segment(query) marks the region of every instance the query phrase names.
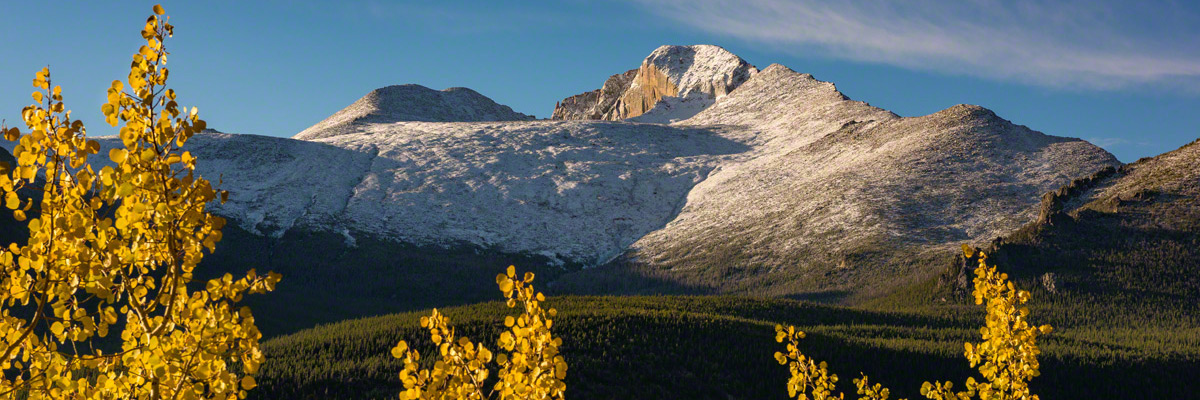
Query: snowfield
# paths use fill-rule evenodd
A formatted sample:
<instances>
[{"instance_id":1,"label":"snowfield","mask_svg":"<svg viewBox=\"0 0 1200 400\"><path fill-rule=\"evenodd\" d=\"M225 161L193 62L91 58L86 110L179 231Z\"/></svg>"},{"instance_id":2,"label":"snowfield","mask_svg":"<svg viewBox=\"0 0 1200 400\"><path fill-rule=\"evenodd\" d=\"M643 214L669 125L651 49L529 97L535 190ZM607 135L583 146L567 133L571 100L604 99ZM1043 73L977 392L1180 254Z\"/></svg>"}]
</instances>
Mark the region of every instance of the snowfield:
<instances>
[{"instance_id":1,"label":"snowfield","mask_svg":"<svg viewBox=\"0 0 1200 400\"><path fill-rule=\"evenodd\" d=\"M229 201L212 209L248 231L276 237L295 227L338 232L359 232L411 243L451 245L465 243L504 251L539 254L555 259L593 265L615 257L640 237L665 225L680 210L689 191L720 163L740 157L750 148L709 129L614 122L536 122L443 123L403 122L370 125L361 132L311 141L238 134L206 133L195 136L186 146L199 158L198 172L230 192ZM116 138L100 139L106 149L120 144Z\"/></svg>"}]
</instances>

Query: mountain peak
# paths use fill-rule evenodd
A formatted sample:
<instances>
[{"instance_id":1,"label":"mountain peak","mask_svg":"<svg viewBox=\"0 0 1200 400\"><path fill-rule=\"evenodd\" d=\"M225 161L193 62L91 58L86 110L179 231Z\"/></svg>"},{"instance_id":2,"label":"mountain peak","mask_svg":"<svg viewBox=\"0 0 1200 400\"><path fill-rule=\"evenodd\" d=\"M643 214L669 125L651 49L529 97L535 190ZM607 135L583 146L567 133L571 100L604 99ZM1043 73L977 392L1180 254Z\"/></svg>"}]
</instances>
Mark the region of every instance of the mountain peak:
<instances>
[{"instance_id":1,"label":"mountain peak","mask_svg":"<svg viewBox=\"0 0 1200 400\"><path fill-rule=\"evenodd\" d=\"M712 45L665 45L657 48L646 57L639 68L621 75L615 75L607 81L602 89L570 97L557 104L552 119L578 120L587 119L619 120L643 116L663 103L662 110L641 120L652 122L671 122L685 119L702 110L735 89L757 72L756 68L744 60L721 47Z\"/></svg>"},{"instance_id":2,"label":"mountain peak","mask_svg":"<svg viewBox=\"0 0 1200 400\"><path fill-rule=\"evenodd\" d=\"M942 113L954 115L959 115L976 116L990 118L999 118L992 110L978 105L968 104L958 104L937 112L940 114Z\"/></svg>"},{"instance_id":3,"label":"mountain peak","mask_svg":"<svg viewBox=\"0 0 1200 400\"><path fill-rule=\"evenodd\" d=\"M692 45L688 46L672 45L664 45L653 51L643 62L643 67L652 66L667 77L678 89L675 96L686 98L694 92L699 92L720 98L726 94L758 70L744 60L721 47L713 45Z\"/></svg>"},{"instance_id":4,"label":"mountain peak","mask_svg":"<svg viewBox=\"0 0 1200 400\"><path fill-rule=\"evenodd\" d=\"M958 104L920 118L924 118L943 121L947 123L997 124L1011 125L1011 122L999 116L993 111L987 108L981 106L969 104Z\"/></svg>"},{"instance_id":5,"label":"mountain peak","mask_svg":"<svg viewBox=\"0 0 1200 400\"><path fill-rule=\"evenodd\" d=\"M795 73L797 72L788 67L784 65L777 63L772 63L767 67L760 71L763 72L773 72L771 73L782 71L790 73ZM812 76L808 74L804 74L804 75Z\"/></svg>"},{"instance_id":6,"label":"mountain peak","mask_svg":"<svg viewBox=\"0 0 1200 400\"><path fill-rule=\"evenodd\" d=\"M373 90L347 107L294 136L295 139L312 140L341 135L357 131L365 124L407 121L440 122L511 121L532 120L533 116L516 112L471 89L463 87L454 87L439 91L417 84L404 84L387 86Z\"/></svg>"}]
</instances>

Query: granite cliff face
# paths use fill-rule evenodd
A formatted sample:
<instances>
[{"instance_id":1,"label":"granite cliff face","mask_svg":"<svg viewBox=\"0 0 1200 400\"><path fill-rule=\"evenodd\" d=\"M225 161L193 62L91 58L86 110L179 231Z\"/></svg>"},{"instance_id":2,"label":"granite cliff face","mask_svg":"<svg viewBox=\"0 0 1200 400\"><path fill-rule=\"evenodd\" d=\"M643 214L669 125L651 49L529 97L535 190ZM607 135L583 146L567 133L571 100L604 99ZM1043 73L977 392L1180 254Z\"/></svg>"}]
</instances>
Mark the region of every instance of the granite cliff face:
<instances>
[{"instance_id":1,"label":"granite cliff face","mask_svg":"<svg viewBox=\"0 0 1200 400\"><path fill-rule=\"evenodd\" d=\"M739 57L717 46L707 45L688 46L661 46L649 55L638 69L610 77L601 90L570 97L560 102L552 115L552 119L585 119L620 120L642 116L648 113L663 101L677 105L664 107L661 114L646 122L672 121L685 119L727 94L755 73L757 69ZM689 106L678 106L685 101Z\"/></svg>"},{"instance_id":2,"label":"granite cliff face","mask_svg":"<svg viewBox=\"0 0 1200 400\"><path fill-rule=\"evenodd\" d=\"M533 116L515 112L510 107L499 104L471 89L458 87L438 91L416 84L390 86L374 90L347 107L294 136L294 138L308 140L329 137L357 131L361 127L371 124L404 121L449 122L499 121L514 121L533 120Z\"/></svg>"}]
</instances>

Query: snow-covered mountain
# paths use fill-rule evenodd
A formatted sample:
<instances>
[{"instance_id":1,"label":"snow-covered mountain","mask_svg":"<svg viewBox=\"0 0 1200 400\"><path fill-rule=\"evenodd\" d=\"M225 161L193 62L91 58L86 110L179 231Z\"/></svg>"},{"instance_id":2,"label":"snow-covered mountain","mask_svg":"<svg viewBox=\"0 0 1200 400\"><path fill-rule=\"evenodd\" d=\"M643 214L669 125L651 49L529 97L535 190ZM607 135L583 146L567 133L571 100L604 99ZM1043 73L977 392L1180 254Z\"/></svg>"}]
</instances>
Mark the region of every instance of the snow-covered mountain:
<instances>
[{"instance_id":1,"label":"snow-covered mountain","mask_svg":"<svg viewBox=\"0 0 1200 400\"><path fill-rule=\"evenodd\" d=\"M590 108L566 117L603 119L635 117L625 121L499 121L525 118L465 88L438 92L410 84L379 89L292 139L206 132L188 142L202 176L222 180L231 200L213 209L247 232L276 238L290 232L331 232L349 252L362 239L540 257L551 265L600 266L580 279L616 278L615 269L696 290L784 295L819 292L868 293L881 282L902 282L938 272L928 264L959 243L985 241L1018 227L1036 215L1040 194L1117 162L1109 153L1083 140L1049 136L1010 122L979 106L958 105L927 116L903 117L846 97L832 84L775 64L761 71L716 46L665 46L652 53L635 72L611 77ZM561 288L580 284L564 279Z\"/></svg>"},{"instance_id":2,"label":"snow-covered mountain","mask_svg":"<svg viewBox=\"0 0 1200 400\"><path fill-rule=\"evenodd\" d=\"M727 96L690 119L671 125L678 127L728 125L743 127L744 141L754 149L738 161L723 164L690 192L687 204L669 225L644 237L632 246L632 260L673 281L719 290L773 294L825 291L861 292L878 290L861 287L878 281L901 280L926 274L920 259L936 260L955 243L985 241L1012 230L1035 217L1039 195L1062 183L1118 163L1112 155L1086 141L1045 135L1001 118L985 108L960 104L927 116L904 118L846 97L832 85L775 64L758 73Z\"/></svg>"},{"instance_id":3,"label":"snow-covered mountain","mask_svg":"<svg viewBox=\"0 0 1200 400\"><path fill-rule=\"evenodd\" d=\"M533 116L515 112L510 107L499 104L471 89L456 87L439 91L415 84L404 84L385 87L374 90L347 107L294 136L297 139L316 139L354 132L365 125L382 122L411 121L449 122L494 121L516 121L533 120Z\"/></svg>"}]
</instances>

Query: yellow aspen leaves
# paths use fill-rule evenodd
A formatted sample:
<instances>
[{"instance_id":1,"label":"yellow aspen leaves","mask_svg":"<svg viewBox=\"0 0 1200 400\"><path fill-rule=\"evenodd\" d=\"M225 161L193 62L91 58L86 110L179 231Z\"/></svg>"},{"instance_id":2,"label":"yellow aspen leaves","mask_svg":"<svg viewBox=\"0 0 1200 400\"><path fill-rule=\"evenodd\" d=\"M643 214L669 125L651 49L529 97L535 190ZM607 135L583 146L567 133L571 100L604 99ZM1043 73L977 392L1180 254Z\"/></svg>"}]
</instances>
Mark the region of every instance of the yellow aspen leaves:
<instances>
[{"instance_id":1,"label":"yellow aspen leaves","mask_svg":"<svg viewBox=\"0 0 1200 400\"><path fill-rule=\"evenodd\" d=\"M243 389L248 390L252 389L258 385L252 375L248 375L243 377L241 381L241 385Z\"/></svg>"},{"instance_id":2,"label":"yellow aspen leaves","mask_svg":"<svg viewBox=\"0 0 1200 400\"><path fill-rule=\"evenodd\" d=\"M124 149L120 149L114 148L109 151L109 157L112 162L119 164L124 162L128 152Z\"/></svg>"},{"instance_id":3,"label":"yellow aspen leaves","mask_svg":"<svg viewBox=\"0 0 1200 400\"><path fill-rule=\"evenodd\" d=\"M29 239L24 247L12 243L0 251L0 397L39 399L159 399L242 398L258 384L253 377L264 360L258 342L261 337L249 308L234 306L245 294L272 291L280 278L278 274L257 275L253 269L243 277L228 276L208 282L205 291L190 283L196 266L220 238L224 220L205 209L218 195L209 182L195 174L195 159L181 148L203 123L195 112L181 113L174 101L163 102L167 72L165 40L173 30L159 5L142 33L147 43L131 62L129 93L120 81L113 82L102 110L107 122L120 128L122 148L108 152L113 165L94 172L87 158L100 152L100 143L87 139L83 124L70 118L58 86L51 87L50 70L42 69L34 77L36 104L26 107L21 115L28 130L0 127L6 139L17 142L12 151L19 164L0 175L0 194L17 219L28 219ZM21 197L28 192L40 192L39 208L33 213L34 200ZM97 340L116 330L120 342Z\"/></svg>"},{"instance_id":4,"label":"yellow aspen leaves","mask_svg":"<svg viewBox=\"0 0 1200 400\"><path fill-rule=\"evenodd\" d=\"M455 339L455 330L449 326L449 319L435 309L430 316L421 318L421 327L429 329L434 344L438 345L438 358L431 370L422 370L418 369L419 353L409 349L406 342L402 341L390 351L393 357L403 359L406 367L399 375L406 389L399 397L406 399L483 399L482 384L489 377L489 372L485 365L492 361L492 354L481 344L474 344L466 337Z\"/></svg>"},{"instance_id":5,"label":"yellow aspen leaves","mask_svg":"<svg viewBox=\"0 0 1200 400\"><path fill-rule=\"evenodd\" d=\"M952 382L925 382L920 389L921 395L934 400L966 400L978 397L982 400L1037 400L1038 396L1031 393L1028 384L1029 380L1039 375L1037 336L1050 333L1054 329L1050 325L1034 326L1028 322L1029 310L1022 306L1030 300L1029 293L1016 288L1006 274L999 273L994 266L987 263L987 255L964 244L961 249L967 258L978 257L980 266L975 271L973 295L977 304L986 306L985 326L980 328L981 343L964 343L964 354L972 367L977 369L985 380L979 381L972 377L967 379L963 391L955 391ZM824 362L818 363L798 351L799 339L804 338L804 333L790 326L786 328L776 325L776 342L787 342L787 352L775 352L775 359L782 365L788 365L791 375L787 387L790 398L818 400L822 399L843 398L844 394L832 395L838 376L829 374ZM891 391L877 383L872 385L865 374L854 380L860 400L888 400Z\"/></svg>"},{"instance_id":6,"label":"yellow aspen leaves","mask_svg":"<svg viewBox=\"0 0 1200 400\"><path fill-rule=\"evenodd\" d=\"M869 378L864 374L860 373L861 377L853 380L857 387L857 392L860 400L887 400L890 395L890 390L877 383L872 386L869 382Z\"/></svg>"},{"instance_id":7,"label":"yellow aspen leaves","mask_svg":"<svg viewBox=\"0 0 1200 400\"><path fill-rule=\"evenodd\" d=\"M563 341L551 334L552 318L558 312L541 306L546 297L532 287L534 275L528 272L518 281L514 266L509 266L505 274L497 274L496 281L510 308L520 305L522 312L516 316L506 316L504 320L505 330L497 341L497 346L504 351L495 354L480 343L473 343L465 337L456 338L456 333L445 316L435 309L430 316L421 318L420 323L423 328L429 329L431 340L438 345L438 357L431 370L419 368L420 354L402 340L391 351L392 357L404 360L405 366L399 376L406 389L400 393L400 399L563 399L568 365L558 350ZM486 389L485 383L495 370L495 383Z\"/></svg>"},{"instance_id":8,"label":"yellow aspen leaves","mask_svg":"<svg viewBox=\"0 0 1200 400\"><path fill-rule=\"evenodd\" d=\"M953 392L951 383L927 382L922 387L922 394L931 399L967 399L976 396L983 400L1002 399L1038 399L1037 395L1031 393L1027 382L1040 374L1037 357L1040 353L1036 340L1038 336L1051 333L1053 329L1050 325L1034 326L1028 320L1029 310L1023 306L1030 298L1029 293L1016 288L1004 273L998 272L995 266L987 264L987 254L978 252L979 266L975 269L974 288L973 294L976 304L985 305L987 311L985 326L980 329L981 343L964 343L964 354L972 367L977 367L985 381L967 380L965 391Z\"/></svg>"},{"instance_id":9,"label":"yellow aspen leaves","mask_svg":"<svg viewBox=\"0 0 1200 400\"><path fill-rule=\"evenodd\" d=\"M17 194L13 191L8 191L5 195L5 204L8 209L17 210L20 206L20 199Z\"/></svg>"},{"instance_id":10,"label":"yellow aspen leaves","mask_svg":"<svg viewBox=\"0 0 1200 400\"><path fill-rule=\"evenodd\" d=\"M779 364L788 366L790 375L787 385L788 397L805 400L811 399L816 400L839 399L844 397L840 394L836 396L832 394L839 377L834 374L830 374L825 362L818 362L799 351L799 340L805 338L805 333L792 326L785 327L776 324L776 341L780 343L787 342L786 352L776 352L774 357Z\"/></svg>"}]
</instances>

